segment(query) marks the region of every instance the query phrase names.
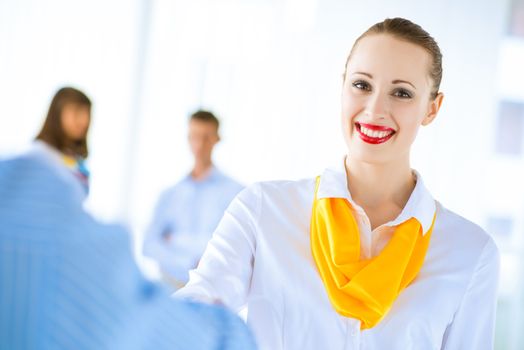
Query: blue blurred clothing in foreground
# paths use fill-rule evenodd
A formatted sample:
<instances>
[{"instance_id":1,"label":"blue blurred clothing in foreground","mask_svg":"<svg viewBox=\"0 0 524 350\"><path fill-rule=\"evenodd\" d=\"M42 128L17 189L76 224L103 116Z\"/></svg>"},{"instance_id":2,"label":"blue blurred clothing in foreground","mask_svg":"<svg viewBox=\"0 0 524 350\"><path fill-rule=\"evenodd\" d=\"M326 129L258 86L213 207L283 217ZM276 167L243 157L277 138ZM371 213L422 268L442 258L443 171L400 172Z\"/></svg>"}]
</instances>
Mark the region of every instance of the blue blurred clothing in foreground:
<instances>
[{"instance_id":1,"label":"blue blurred clothing in foreground","mask_svg":"<svg viewBox=\"0 0 524 350\"><path fill-rule=\"evenodd\" d=\"M164 191L158 201L152 221L145 237L144 246L144 254L157 261L162 271L175 286L183 286L188 280L188 271L196 267L213 232L223 216L226 209L235 196L242 190L243 186L230 178L213 166L205 179L196 180L189 174L172 187Z\"/></svg>"},{"instance_id":2,"label":"blue blurred clothing in foreground","mask_svg":"<svg viewBox=\"0 0 524 350\"><path fill-rule=\"evenodd\" d=\"M34 153L0 162L0 349L229 349L253 349L254 345L250 332L239 318L221 308L191 303L170 298L165 290L143 278L132 259L128 234L120 227L99 224L82 210L80 185L73 176L49 159Z\"/></svg>"}]
</instances>

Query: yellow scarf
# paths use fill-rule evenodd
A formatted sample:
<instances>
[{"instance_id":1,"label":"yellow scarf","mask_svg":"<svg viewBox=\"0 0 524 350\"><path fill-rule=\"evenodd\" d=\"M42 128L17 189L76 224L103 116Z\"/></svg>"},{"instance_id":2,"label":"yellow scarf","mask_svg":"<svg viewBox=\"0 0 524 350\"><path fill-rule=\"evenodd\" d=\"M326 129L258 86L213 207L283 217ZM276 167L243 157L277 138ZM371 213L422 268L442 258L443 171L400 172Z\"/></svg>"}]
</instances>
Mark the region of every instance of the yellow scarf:
<instances>
[{"instance_id":1,"label":"yellow scarf","mask_svg":"<svg viewBox=\"0 0 524 350\"><path fill-rule=\"evenodd\" d=\"M372 259L360 260L360 236L358 226L352 214L350 202L343 198L327 198L317 199L320 177L317 177L310 232L312 253L321 277L331 302L337 312L344 316L361 320L361 329L372 328L384 317L401 291L412 282L421 268L425 258L436 217L435 213L431 227L424 236L421 224L414 217L397 226L393 236L381 253Z\"/></svg>"}]
</instances>

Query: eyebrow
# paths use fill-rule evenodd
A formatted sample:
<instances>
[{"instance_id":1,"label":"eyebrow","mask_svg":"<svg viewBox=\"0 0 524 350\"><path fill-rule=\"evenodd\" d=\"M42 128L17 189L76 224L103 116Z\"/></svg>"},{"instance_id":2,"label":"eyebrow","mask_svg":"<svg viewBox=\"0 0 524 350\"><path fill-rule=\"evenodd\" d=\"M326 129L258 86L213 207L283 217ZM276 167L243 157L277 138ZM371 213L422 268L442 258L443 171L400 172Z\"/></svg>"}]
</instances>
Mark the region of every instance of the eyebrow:
<instances>
[{"instance_id":1,"label":"eyebrow","mask_svg":"<svg viewBox=\"0 0 524 350\"><path fill-rule=\"evenodd\" d=\"M394 84L403 83L411 85L415 90L416 88L411 82L404 80L398 79L396 79L391 82ZM358 74L366 76L371 79L374 77L370 74L365 72L355 72L351 74Z\"/></svg>"},{"instance_id":2,"label":"eyebrow","mask_svg":"<svg viewBox=\"0 0 524 350\"><path fill-rule=\"evenodd\" d=\"M393 80L392 82L393 84L404 83L411 85L415 90L416 88L411 82L403 80L395 79L397 80Z\"/></svg>"}]
</instances>

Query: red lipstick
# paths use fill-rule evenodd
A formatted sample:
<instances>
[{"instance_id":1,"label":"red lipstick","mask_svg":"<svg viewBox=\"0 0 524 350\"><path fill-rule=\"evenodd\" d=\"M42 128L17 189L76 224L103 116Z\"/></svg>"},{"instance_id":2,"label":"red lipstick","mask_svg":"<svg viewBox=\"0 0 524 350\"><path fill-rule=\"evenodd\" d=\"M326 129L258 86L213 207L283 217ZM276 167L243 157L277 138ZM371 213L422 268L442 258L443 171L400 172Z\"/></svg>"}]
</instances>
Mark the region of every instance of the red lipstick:
<instances>
[{"instance_id":1,"label":"red lipstick","mask_svg":"<svg viewBox=\"0 0 524 350\"><path fill-rule=\"evenodd\" d=\"M395 130L391 128L385 126L369 124L361 123L355 123L358 133L360 137L364 142L372 144L381 144L387 141L392 137L395 132ZM376 136L369 135L371 130ZM367 129L365 134L362 128Z\"/></svg>"}]
</instances>

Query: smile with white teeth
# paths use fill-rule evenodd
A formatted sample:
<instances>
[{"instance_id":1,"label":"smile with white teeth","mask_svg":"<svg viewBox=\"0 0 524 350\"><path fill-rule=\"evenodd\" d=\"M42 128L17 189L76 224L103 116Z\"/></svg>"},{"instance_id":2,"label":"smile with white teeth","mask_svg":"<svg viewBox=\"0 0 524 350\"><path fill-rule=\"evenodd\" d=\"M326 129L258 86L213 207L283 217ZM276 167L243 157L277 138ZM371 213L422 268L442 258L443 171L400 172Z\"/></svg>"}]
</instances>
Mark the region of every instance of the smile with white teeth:
<instances>
[{"instance_id":1,"label":"smile with white teeth","mask_svg":"<svg viewBox=\"0 0 524 350\"><path fill-rule=\"evenodd\" d=\"M393 132L392 130L384 131L372 130L365 127L361 125L360 128L360 132L369 137L375 138L379 138L378 139L386 137L392 134Z\"/></svg>"}]
</instances>

